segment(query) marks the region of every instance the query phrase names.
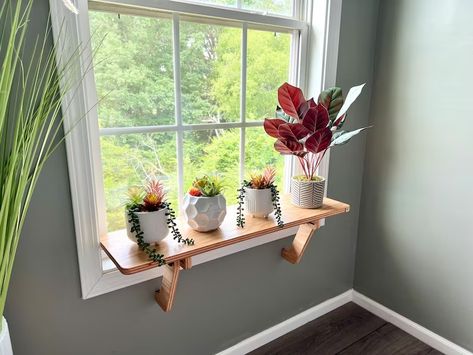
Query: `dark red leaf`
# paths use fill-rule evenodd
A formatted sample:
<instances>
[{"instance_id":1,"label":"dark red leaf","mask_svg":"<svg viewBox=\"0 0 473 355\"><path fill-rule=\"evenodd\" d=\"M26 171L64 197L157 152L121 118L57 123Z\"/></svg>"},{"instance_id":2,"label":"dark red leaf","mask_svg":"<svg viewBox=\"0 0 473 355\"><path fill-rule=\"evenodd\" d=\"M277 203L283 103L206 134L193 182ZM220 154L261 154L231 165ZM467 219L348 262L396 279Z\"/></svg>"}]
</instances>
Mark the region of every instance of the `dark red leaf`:
<instances>
[{"instance_id":1,"label":"dark red leaf","mask_svg":"<svg viewBox=\"0 0 473 355\"><path fill-rule=\"evenodd\" d=\"M300 143L296 141L292 140L279 140L279 139L274 143L274 148L280 153L284 155L293 155L302 156L306 154L307 153L303 151L303 145Z\"/></svg>"},{"instance_id":2,"label":"dark red leaf","mask_svg":"<svg viewBox=\"0 0 473 355\"><path fill-rule=\"evenodd\" d=\"M329 121L329 117L327 109L322 105L319 104L315 107L309 109L305 115L302 124L312 133L320 129L327 127Z\"/></svg>"},{"instance_id":3,"label":"dark red leaf","mask_svg":"<svg viewBox=\"0 0 473 355\"><path fill-rule=\"evenodd\" d=\"M278 100L281 107L287 115L295 118L299 118L298 115L298 109L301 104L306 101L301 90L301 89L291 85L286 82L278 88Z\"/></svg>"},{"instance_id":4,"label":"dark red leaf","mask_svg":"<svg viewBox=\"0 0 473 355\"><path fill-rule=\"evenodd\" d=\"M305 137L310 133L307 128L303 126L304 125L297 123L291 124L285 123L287 124L280 125L278 129L279 135L281 138L286 139L299 140Z\"/></svg>"},{"instance_id":5,"label":"dark red leaf","mask_svg":"<svg viewBox=\"0 0 473 355\"><path fill-rule=\"evenodd\" d=\"M286 121L277 118L273 119L270 119L266 118L264 122L264 129L269 136L276 138L280 138L279 134L278 133L278 127L283 124L286 124Z\"/></svg>"},{"instance_id":6,"label":"dark red leaf","mask_svg":"<svg viewBox=\"0 0 473 355\"><path fill-rule=\"evenodd\" d=\"M298 111L298 116L301 118L299 119L303 119L305 115L311 107L312 108L313 108L317 106L313 98L310 99L304 102L299 106Z\"/></svg>"},{"instance_id":7,"label":"dark red leaf","mask_svg":"<svg viewBox=\"0 0 473 355\"><path fill-rule=\"evenodd\" d=\"M318 153L328 148L331 142L332 131L327 127L321 129L314 132L305 142L305 146L307 150L313 153Z\"/></svg>"}]
</instances>

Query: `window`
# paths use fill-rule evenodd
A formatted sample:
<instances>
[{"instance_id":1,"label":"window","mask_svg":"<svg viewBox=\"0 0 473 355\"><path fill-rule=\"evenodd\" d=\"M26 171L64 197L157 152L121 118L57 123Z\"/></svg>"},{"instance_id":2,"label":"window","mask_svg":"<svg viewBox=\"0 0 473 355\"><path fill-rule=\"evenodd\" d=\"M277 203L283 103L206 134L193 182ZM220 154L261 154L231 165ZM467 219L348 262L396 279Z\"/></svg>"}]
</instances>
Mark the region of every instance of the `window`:
<instances>
[{"instance_id":1,"label":"window","mask_svg":"<svg viewBox=\"0 0 473 355\"><path fill-rule=\"evenodd\" d=\"M159 276L160 269L125 277L103 263L99 242L100 235L124 228L123 198L129 185L139 184L148 173L160 177L168 187L170 202L177 208L189 184L199 174L219 172L225 177L227 184L226 196L229 204L233 204L239 181L251 171L271 164L291 175L292 163L269 148L273 142L262 130L262 120L274 113L278 86L286 80L313 91L334 83L336 64L331 66L331 74L326 69L328 60L337 56L338 31L341 0L294 1L290 0L244 0L160 1L159 6L147 0L118 0L113 3L97 0L76 0L79 10L78 16L65 12L57 0L50 0L55 38L61 41L64 52L72 51L81 44L80 72L76 75L83 77L75 93L66 93L63 107L67 131L81 114L88 117L77 125L66 139L83 296L87 298ZM221 256L221 252L199 260L195 264ZM315 45L311 45L310 35L322 39ZM312 73L314 78L309 84L305 78ZM88 69L92 57L95 70ZM280 177L279 185L284 187L285 181ZM327 37L331 32L336 40Z\"/></svg>"},{"instance_id":2,"label":"window","mask_svg":"<svg viewBox=\"0 0 473 355\"><path fill-rule=\"evenodd\" d=\"M275 165L282 174L284 170L284 159L275 150L261 149L271 141L260 127L264 117L271 117L275 109L277 87L283 82L287 81L297 69L296 63L291 63L291 42L298 39L299 33L291 30L253 29L245 23L236 22L229 26L220 25L218 21L203 18L183 19L179 16L163 14L159 17L138 16L114 12L95 11L89 10L90 29L93 34L92 47L97 54L94 60L95 83L99 100L98 114L103 182L106 210L106 222L108 233L124 228L123 199L129 186L140 184L148 175L156 176L164 180L169 191L168 198L172 205L179 207L184 192L196 176L208 173L221 173L226 185L225 195L229 204L236 203L236 190L243 176L268 164Z\"/></svg>"}]
</instances>

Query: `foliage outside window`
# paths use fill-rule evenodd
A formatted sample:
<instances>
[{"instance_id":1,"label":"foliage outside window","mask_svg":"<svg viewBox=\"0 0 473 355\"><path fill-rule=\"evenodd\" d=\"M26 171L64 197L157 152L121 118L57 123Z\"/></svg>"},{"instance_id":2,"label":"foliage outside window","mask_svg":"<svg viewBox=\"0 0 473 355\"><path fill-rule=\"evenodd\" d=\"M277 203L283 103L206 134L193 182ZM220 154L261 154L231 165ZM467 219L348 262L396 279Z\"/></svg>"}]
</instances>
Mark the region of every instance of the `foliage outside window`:
<instances>
[{"instance_id":1,"label":"foliage outside window","mask_svg":"<svg viewBox=\"0 0 473 355\"><path fill-rule=\"evenodd\" d=\"M236 191L240 184L240 162L243 161L245 174L262 169L267 165L275 166L280 173L284 170L282 156L268 147L271 141L261 126L243 127L242 118L247 122L255 122L271 116L275 109L277 87L289 78L292 33L248 29L247 36L246 106L243 114L240 110L241 90L242 36L244 31L242 25L231 27L208 23L198 23L180 19L179 26L180 119L184 128L178 133L176 111L176 82L174 65L173 18L144 17L105 12L89 11L93 47L99 48L94 69L98 96L101 100L98 107L102 164L108 230L112 231L124 228L123 201L128 186L137 185L149 175L157 176L169 187L168 200L176 207L180 206L178 167L181 163L183 168L183 186L189 186L198 175L218 173L225 177L225 196L230 205L236 203ZM240 157L241 135L245 135L245 155ZM182 162L178 162L179 138L182 145ZM290 1L278 1L282 10ZM257 2L244 1L249 6L259 6ZM234 123L237 127L225 128L227 123ZM281 173L276 183L282 188ZM204 124L206 129L197 126Z\"/></svg>"}]
</instances>

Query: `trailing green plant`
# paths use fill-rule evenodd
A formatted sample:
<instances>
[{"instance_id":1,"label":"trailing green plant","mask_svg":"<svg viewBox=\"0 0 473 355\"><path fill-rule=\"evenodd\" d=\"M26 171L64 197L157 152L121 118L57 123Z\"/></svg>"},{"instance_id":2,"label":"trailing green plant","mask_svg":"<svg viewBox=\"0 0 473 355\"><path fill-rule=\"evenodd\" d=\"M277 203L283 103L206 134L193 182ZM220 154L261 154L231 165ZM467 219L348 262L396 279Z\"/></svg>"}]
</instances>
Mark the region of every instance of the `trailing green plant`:
<instances>
[{"instance_id":1,"label":"trailing green plant","mask_svg":"<svg viewBox=\"0 0 473 355\"><path fill-rule=\"evenodd\" d=\"M82 52L79 47L68 57L63 59L60 66L56 64L56 55L60 48L59 43L50 44L51 26L48 21L43 40L37 39L34 45L25 52L25 41L27 37L33 0L3 1L0 7L0 80L0 316L3 313L17 247L28 209L40 174L48 159L63 142L68 132L63 131L63 118L66 112L62 112L61 108L70 106L65 94L74 93L73 89L81 79L76 76L78 59ZM73 127L84 117L80 117L70 126Z\"/></svg>"},{"instance_id":2,"label":"trailing green plant","mask_svg":"<svg viewBox=\"0 0 473 355\"><path fill-rule=\"evenodd\" d=\"M244 202L247 188L256 189L271 189L271 195L274 211L276 221L279 227L283 227L284 223L282 219L282 213L280 205L280 201L279 192L274 182L276 173L275 169L272 167L266 167L262 173L252 173L250 176L250 180L244 180L241 185L240 189L238 189L237 204L237 213L236 222L237 226L243 228L246 221L244 215Z\"/></svg>"},{"instance_id":3,"label":"trailing green plant","mask_svg":"<svg viewBox=\"0 0 473 355\"><path fill-rule=\"evenodd\" d=\"M130 226L131 224L130 230L136 237L138 247L148 255L149 259L153 261L153 262L157 262L159 267L166 264L163 254L158 253L156 249L151 247L149 243L145 242L143 239L143 233L141 229L138 216L135 212L140 212L139 207L135 206L131 206L133 207L127 208L127 217L128 215Z\"/></svg>"},{"instance_id":4,"label":"trailing green plant","mask_svg":"<svg viewBox=\"0 0 473 355\"><path fill-rule=\"evenodd\" d=\"M175 220L176 216L174 211L171 207L170 202L165 201L166 193L164 186L161 181L154 179L150 179L145 187L133 187L129 189L127 199L125 206L127 212L128 220L130 224L130 232L135 235L138 247L147 254L150 260L157 262L159 266L165 265L164 255L158 253L156 249L151 247L150 244L144 241L137 212L151 212L165 209L167 225L173 235L173 239L180 243L187 245L194 245L194 240L189 238L183 238Z\"/></svg>"},{"instance_id":5,"label":"trailing green plant","mask_svg":"<svg viewBox=\"0 0 473 355\"><path fill-rule=\"evenodd\" d=\"M204 175L204 176L197 178L193 181L192 186L188 192L191 196L195 196L197 197L201 196L206 197L211 197L216 196L222 193L224 189L224 184L223 180L220 176L216 175Z\"/></svg>"}]
</instances>

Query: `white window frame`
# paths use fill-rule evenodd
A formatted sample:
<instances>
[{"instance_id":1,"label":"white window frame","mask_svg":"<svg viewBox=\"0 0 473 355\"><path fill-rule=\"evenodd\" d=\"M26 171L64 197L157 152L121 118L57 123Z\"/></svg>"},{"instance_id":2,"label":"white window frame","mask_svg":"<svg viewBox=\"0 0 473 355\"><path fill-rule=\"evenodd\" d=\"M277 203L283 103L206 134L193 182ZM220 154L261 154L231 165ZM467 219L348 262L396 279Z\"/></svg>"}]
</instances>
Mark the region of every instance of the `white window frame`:
<instances>
[{"instance_id":1,"label":"white window frame","mask_svg":"<svg viewBox=\"0 0 473 355\"><path fill-rule=\"evenodd\" d=\"M80 117L87 117L78 123L66 138L66 144L81 283L83 300L115 290L162 276L162 269L158 268L132 275L123 275L116 269L104 271L102 256L99 243L99 236L107 232L104 224L99 222L106 220L103 188L97 188L98 178L102 182L102 170L100 154L98 118L96 105L97 99L93 70L90 70L92 52L90 42L90 30L88 16L88 0L73 0L79 11L79 16L67 10L59 0L50 0L50 9L54 38L60 49L57 56L58 66L80 45L81 55L75 78L83 77L78 86L65 94L63 108L65 132L69 131ZM292 63L298 62L299 71L296 77L289 78L291 82L298 85L307 93L319 93L323 88L335 85L342 0L295 0L295 14L303 14L301 20L278 16L267 16L253 11L235 10L222 7L168 0L113 0L114 6L125 6L132 1L137 13L154 8L172 13L174 33L179 14L191 15L195 14L225 19L242 21L253 24L258 23L277 28L294 28L301 33L298 43L292 42L297 50L293 50ZM192 261L195 265L292 235L296 232L296 227L210 252L194 257ZM286 186L290 186L290 178L297 170L296 159L286 158L285 180ZM258 126L262 123L245 122L243 113L242 122L225 124L228 128L239 127L243 130L247 127ZM328 177L328 153L319 170L319 174ZM244 79L242 74L241 106L245 107ZM245 136L243 132L240 144L241 154L244 158ZM246 45L246 26L243 26L242 48ZM178 169L179 180L183 178L181 165ZM96 7L103 1L90 1ZM244 174L244 168L242 163L240 175ZM176 124L177 128L183 123L178 120ZM182 134L184 130L177 130L177 135ZM182 191L178 191L178 196L182 196Z\"/></svg>"}]
</instances>

